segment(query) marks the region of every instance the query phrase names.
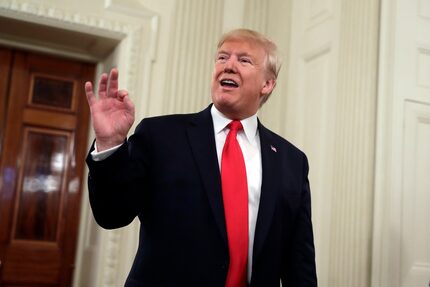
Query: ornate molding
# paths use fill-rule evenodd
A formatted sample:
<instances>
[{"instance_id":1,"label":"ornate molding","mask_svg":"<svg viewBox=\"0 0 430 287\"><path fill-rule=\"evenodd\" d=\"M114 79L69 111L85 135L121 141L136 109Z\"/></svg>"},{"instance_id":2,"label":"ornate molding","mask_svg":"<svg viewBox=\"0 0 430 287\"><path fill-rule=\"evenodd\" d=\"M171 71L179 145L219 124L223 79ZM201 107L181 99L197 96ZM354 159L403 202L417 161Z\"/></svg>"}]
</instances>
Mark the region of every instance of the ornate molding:
<instances>
[{"instance_id":1,"label":"ornate molding","mask_svg":"<svg viewBox=\"0 0 430 287\"><path fill-rule=\"evenodd\" d=\"M104 18L84 14L80 12L65 10L34 2L14 0L2 0L0 3L0 15L20 20L28 21L41 24L45 24L51 26L58 25L57 27L83 32L90 33L102 32L103 36L107 31L107 36L111 38L114 36L114 32L118 33L118 39L119 39L125 36L120 34L128 34L131 28L129 24L118 21L114 21Z\"/></svg>"},{"instance_id":2,"label":"ornate molding","mask_svg":"<svg viewBox=\"0 0 430 287\"><path fill-rule=\"evenodd\" d=\"M119 264L118 260L120 248L121 236L121 230L112 230L108 232L107 239L105 247L105 255L103 268L102 272L103 276L103 281L102 285L107 287L112 286L112 287L117 286L117 273Z\"/></svg>"},{"instance_id":3,"label":"ornate molding","mask_svg":"<svg viewBox=\"0 0 430 287\"><path fill-rule=\"evenodd\" d=\"M141 24L133 26L129 28L129 47L127 63L127 89L131 95L137 95L136 91L142 91L139 98L134 98L136 107L149 106L141 103L138 99L148 102L148 96L150 93L150 76L151 64L155 61L156 57L159 22L159 15L143 6L139 1L133 0L105 0L105 8L110 11L138 19L141 23L146 21L149 22L149 29ZM148 40L149 45L143 49L145 31L149 31ZM137 116L142 116L149 111L146 110L137 111ZM139 78L139 74L143 76L143 81ZM139 73L140 67L143 72ZM147 85L140 85L145 82Z\"/></svg>"}]
</instances>

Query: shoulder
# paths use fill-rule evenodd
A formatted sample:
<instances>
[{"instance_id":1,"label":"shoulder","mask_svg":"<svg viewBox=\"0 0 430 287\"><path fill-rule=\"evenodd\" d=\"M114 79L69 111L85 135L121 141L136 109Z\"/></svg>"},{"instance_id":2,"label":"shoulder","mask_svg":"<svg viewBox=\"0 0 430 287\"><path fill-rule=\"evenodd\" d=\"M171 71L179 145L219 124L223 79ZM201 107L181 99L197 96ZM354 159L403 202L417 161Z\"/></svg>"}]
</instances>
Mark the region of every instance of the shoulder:
<instances>
[{"instance_id":1,"label":"shoulder","mask_svg":"<svg viewBox=\"0 0 430 287\"><path fill-rule=\"evenodd\" d=\"M307 157L304 152L289 141L272 131L266 128L259 122L259 127L260 143L263 158L265 155L266 160L270 160L272 164L277 164L278 168L283 172L286 178L295 179L292 181L301 183L306 182L309 171L309 165Z\"/></svg>"},{"instance_id":2,"label":"shoulder","mask_svg":"<svg viewBox=\"0 0 430 287\"><path fill-rule=\"evenodd\" d=\"M186 123L196 114L170 114L172 115L168 115L149 117L142 119L138 126L138 127L144 125L156 125L154 126L161 125L179 125L185 123Z\"/></svg>"},{"instance_id":3,"label":"shoulder","mask_svg":"<svg viewBox=\"0 0 430 287\"><path fill-rule=\"evenodd\" d=\"M308 170L308 160L306 154L302 150L292 143L283 137L272 131L267 128L259 122L258 126L259 130L260 140L262 149L264 148L268 148L280 155L284 158L286 162L295 164L301 169Z\"/></svg>"},{"instance_id":4,"label":"shoulder","mask_svg":"<svg viewBox=\"0 0 430 287\"><path fill-rule=\"evenodd\" d=\"M145 118L140 122L136 128L136 132L146 126L150 126L151 128L155 128L159 127L171 129L178 128L182 126L185 126L191 123L211 119L210 110L210 106L205 109L199 112L195 113L173 114L157 116L149 117Z\"/></svg>"},{"instance_id":5,"label":"shoulder","mask_svg":"<svg viewBox=\"0 0 430 287\"><path fill-rule=\"evenodd\" d=\"M174 114L158 116L148 117L140 121L135 130L133 136L138 137L151 138L155 136L163 138L168 137L172 139L178 136L184 136L189 126L197 124L206 127L210 127L212 123L212 120L210 112L210 106L202 111L196 113L178 114Z\"/></svg>"},{"instance_id":6,"label":"shoulder","mask_svg":"<svg viewBox=\"0 0 430 287\"><path fill-rule=\"evenodd\" d=\"M283 137L267 128L259 122L259 129L260 139L264 142L266 142L270 144L276 144L275 148L277 147L276 146L291 153L296 154L302 156L306 156L304 152L292 143Z\"/></svg>"},{"instance_id":7,"label":"shoulder","mask_svg":"<svg viewBox=\"0 0 430 287\"><path fill-rule=\"evenodd\" d=\"M188 126L190 122L193 122L196 118L197 120L204 111L198 113L176 114L149 117L142 119L135 129L135 133L141 132L142 130L151 129L149 130L173 131Z\"/></svg>"}]
</instances>

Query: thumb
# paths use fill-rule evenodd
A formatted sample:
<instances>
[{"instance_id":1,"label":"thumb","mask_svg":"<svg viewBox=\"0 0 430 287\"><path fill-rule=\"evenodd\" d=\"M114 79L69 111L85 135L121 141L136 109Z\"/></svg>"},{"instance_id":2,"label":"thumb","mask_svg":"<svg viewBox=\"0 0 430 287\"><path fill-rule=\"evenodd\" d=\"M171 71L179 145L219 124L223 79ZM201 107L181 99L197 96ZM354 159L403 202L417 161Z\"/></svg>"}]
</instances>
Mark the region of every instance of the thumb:
<instances>
[{"instance_id":1,"label":"thumb","mask_svg":"<svg viewBox=\"0 0 430 287\"><path fill-rule=\"evenodd\" d=\"M123 101L126 96L128 96L128 91L126 90L119 90L117 94L117 95L119 99L119 100Z\"/></svg>"},{"instance_id":2,"label":"thumb","mask_svg":"<svg viewBox=\"0 0 430 287\"><path fill-rule=\"evenodd\" d=\"M127 110L132 114L132 115L134 119L135 108L134 104L131 100L127 93L124 97L123 100L123 101L125 105Z\"/></svg>"}]
</instances>

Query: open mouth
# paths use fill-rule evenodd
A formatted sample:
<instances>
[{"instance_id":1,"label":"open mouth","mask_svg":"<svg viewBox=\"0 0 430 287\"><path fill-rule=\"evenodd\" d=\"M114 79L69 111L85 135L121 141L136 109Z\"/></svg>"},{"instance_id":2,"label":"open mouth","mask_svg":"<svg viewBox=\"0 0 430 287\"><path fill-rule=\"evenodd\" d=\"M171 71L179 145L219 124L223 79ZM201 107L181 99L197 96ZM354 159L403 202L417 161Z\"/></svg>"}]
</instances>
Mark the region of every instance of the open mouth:
<instances>
[{"instance_id":1,"label":"open mouth","mask_svg":"<svg viewBox=\"0 0 430 287\"><path fill-rule=\"evenodd\" d=\"M239 87L238 82L237 84L234 80L228 79L224 79L220 81L221 86L226 87Z\"/></svg>"}]
</instances>

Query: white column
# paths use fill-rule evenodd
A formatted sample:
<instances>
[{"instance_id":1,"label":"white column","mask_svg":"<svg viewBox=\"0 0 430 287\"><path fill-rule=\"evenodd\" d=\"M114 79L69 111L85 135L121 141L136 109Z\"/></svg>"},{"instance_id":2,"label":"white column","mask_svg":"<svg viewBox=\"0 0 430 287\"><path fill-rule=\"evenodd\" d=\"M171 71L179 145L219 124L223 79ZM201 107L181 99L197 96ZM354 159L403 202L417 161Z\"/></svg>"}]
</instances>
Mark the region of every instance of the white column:
<instances>
[{"instance_id":1,"label":"white column","mask_svg":"<svg viewBox=\"0 0 430 287\"><path fill-rule=\"evenodd\" d=\"M342 1L339 44L339 68L336 100L335 148L333 180L331 247L329 272L330 278L328 286L351 286L364 287L370 285L370 262L372 230L373 202L374 158L375 148L377 64L379 15L379 2L372 0Z\"/></svg>"},{"instance_id":2,"label":"white column","mask_svg":"<svg viewBox=\"0 0 430 287\"><path fill-rule=\"evenodd\" d=\"M164 108L163 113L167 114L172 113L182 113L199 111L211 102L210 91L210 83L215 52L217 41L221 33L223 14L223 3L219 1L201 0L203 1L187 0L176 2L176 10L170 51L165 84L164 101Z\"/></svg>"},{"instance_id":3,"label":"white column","mask_svg":"<svg viewBox=\"0 0 430 287\"><path fill-rule=\"evenodd\" d=\"M242 27L244 22L244 17L246 17L244 9L246 1L247 0L237 0L233 1L229 0L224 0L223 21L223 32L225 32L233 29Z\"/></svg>"}]
</instances>

